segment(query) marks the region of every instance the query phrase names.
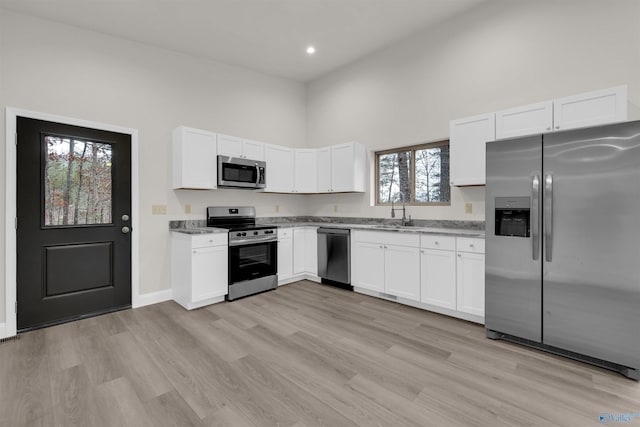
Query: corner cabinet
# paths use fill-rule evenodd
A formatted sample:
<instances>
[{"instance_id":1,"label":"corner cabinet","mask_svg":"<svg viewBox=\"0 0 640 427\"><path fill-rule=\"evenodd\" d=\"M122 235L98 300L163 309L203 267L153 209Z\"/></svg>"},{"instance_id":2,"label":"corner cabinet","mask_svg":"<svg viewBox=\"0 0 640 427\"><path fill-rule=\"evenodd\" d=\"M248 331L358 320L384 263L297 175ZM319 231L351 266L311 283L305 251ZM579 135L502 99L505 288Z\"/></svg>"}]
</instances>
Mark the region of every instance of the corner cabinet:
<instances>
[{"instance_id":1,"label":"corner cabinet","mask_svg":"<svg viewBox=\"0 0 640 427\"><path fill-rule=\"evenodd\" d=\"M266 185L265 192L289 193L293 192L294 172L294 150L291 148L268 144L265 147L266 177Z\"/></svg>"},{"instance_id":2,"label":"corner cabinet","mask_svg":"<svg viewBox=\"0 0 640 427\"><path fill-rule=\"evenodd\" d=\"M185 308L190 310L214 303L223 301L228 291L228 233L219 233L191 235L172 231L171 245L172 257L172 287L173 299Z\"/></svg>"},{"instance_id":3,"label":"corner cabinet","mask_svg":"<svg viewBox=\"0 0 640 427\"><path fill-rule=\"evenodd\" d=\"M451 121L450 126L450 184L457 186L485 185L486 177L486 159L485 148L486 142L495 140L495 112Z\"/></svg>"},{"instance_id":4,"label":"corner cabinet","mask_svg":"<svg viewBox=\"0 0 640 427\"><path fill-rule=\"evenodd\" d=\"M317 227L313 227L305 226L306 227L278 228L278 284L282 285L305 279L319 282L320 280L317 275Z\"/></svg>"},{"instance_id":5,"label":"corner cabinet","mask_svg":"<svg viewBox=\"0 0 640 427\"><path fill-rule=\"evenodd\" d=\"M366 168L367 162L365 145L353 142L327 147L317 150L317 192L321 193L338 192L364 192L366 188Z\"/></svg>"},{"instance_id":6,"label":"corner cabinet","mask_svg":"<svg viewBox=\"0 0 640 427\"><path fill-rule=\"evenodd\" d=\"M317 176L317 150L313 149L296 149L294 153L294 193L315 193L317 190L316 184Z\"/></svg>"},{"instance_id":7,"label":"corner cabinet","mask_svg":"<svg viewBox=\"0 0 640 427\"><path fill-rule=\"evenodd\" d=\"M172 142L172 181L173 189L217 189L217 162L216 133L181 126L173 129Z\"/></svg>"}]
</instances>

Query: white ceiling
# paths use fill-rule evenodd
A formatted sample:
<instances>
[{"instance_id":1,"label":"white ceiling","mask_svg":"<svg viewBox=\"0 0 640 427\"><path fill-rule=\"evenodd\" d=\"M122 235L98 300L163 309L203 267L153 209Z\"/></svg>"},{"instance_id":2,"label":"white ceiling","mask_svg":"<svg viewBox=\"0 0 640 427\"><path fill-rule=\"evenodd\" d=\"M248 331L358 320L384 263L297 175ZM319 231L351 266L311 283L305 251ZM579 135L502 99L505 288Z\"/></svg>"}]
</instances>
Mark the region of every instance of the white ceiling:
<instances>
[{"instance_id":1,"label":"white ceiling","mask_svg":"<svg viewBox=\"0 0 640 427\"><path fill-rule=\"evenodd\" d=\"M262 72L304 82L312 80L353 61L390 45L429 26L445 20L486 0L0 0L1 8L71 25L197 56L245 67ZM316 55L308 56L304 50L311 44L316 47Z\"/></svg>"}]
</instances>

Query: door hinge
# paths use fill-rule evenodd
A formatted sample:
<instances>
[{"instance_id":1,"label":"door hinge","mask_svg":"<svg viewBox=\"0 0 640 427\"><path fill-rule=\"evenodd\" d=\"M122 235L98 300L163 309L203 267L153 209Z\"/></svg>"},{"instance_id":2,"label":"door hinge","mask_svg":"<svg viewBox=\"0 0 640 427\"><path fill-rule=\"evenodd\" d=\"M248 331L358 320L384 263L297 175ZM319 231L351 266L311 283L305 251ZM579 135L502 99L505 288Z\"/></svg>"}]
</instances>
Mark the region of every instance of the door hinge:
<instances>
[{"instance_id":1,"label":"door hinge","mask_svg":"<svg viewBox=\"0 0 640 427\"><path fill-rule=\"evenodd\" d=\"M15 303L15 312L17 315L17 300Z\"/></svg>"},{"instance_id":2,"label":"door hinge","mask_svg":"<svg viewBox=\"0 0 640 427\"><path fill-rule=\"evenodd\" d=\"M14 226L17 231L18 228L18 219L16 216L14 219Z\"/></svg>"},{"instance_id":3,"label":"door hinge","mask_svg":"<svg viewBox=\"0 0 640 427\"><path fill-rule=\"evenodd\" d=\"M18 143L18 134L16 131L15 136L14 142L17 147Z\"/></svg>"}]
</instances>

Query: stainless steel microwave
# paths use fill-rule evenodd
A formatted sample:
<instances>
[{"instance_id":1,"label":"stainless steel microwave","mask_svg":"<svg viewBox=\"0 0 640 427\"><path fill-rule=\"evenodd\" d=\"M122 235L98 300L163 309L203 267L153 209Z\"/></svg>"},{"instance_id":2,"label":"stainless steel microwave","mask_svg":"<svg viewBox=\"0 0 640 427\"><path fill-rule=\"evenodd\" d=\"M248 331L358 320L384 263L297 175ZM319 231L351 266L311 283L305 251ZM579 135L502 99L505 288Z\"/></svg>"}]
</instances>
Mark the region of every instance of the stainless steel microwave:
<instances>
[{"instance_id":1,"label":"stainless steel microwave","mask_svg":"<svg viewBox=\"0 0 640 427\"><path fill-rule=\"evenodd\" d=\"M218 177L217 184L219 188L263 189L266 185L266 163L262 161L218 155Z\"/></svg>"}]
</instances>

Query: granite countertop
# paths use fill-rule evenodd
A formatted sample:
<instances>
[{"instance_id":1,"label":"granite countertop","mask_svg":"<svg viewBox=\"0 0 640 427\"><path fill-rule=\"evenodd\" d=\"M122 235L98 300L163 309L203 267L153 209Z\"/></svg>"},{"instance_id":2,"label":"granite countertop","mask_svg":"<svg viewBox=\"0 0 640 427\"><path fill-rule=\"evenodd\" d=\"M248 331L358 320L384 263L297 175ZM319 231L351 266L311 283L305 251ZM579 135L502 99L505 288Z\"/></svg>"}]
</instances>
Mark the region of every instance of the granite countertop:
<instances>
[{"instance_id":1,"label":"granite countertop","mask_svg":"<svg viewBox=\"0 0 640 427\"><path fill-rule=\"evenodd\" d=\"M434 221L416 220L417 224L413 226L401 226L396 223L381 223L376 219L363 219L353 218L295 217L258 218L257 225L281 228L306 227L347 228L355 230L383 231L409 233L416 233L481 238L485 237L485 229L479 229L477 224L473 224L461 221ZM206 227L206 220L180 220L178 221L170 221L170 231L179 233L192 235L222 233L228 233L227 229L222 228ZM471 228L463 228L470 224Z\"/></svg>"},{"instance_id":2,"label":"granite countertop","mask_svg":"<svg viewBox=\"0 0 640 427\"><path fill-rule=\"evenodd\" d=\"M408 233L417 233L428 234L445 235L467 237L484 238L485 234L484 230L428 227L412 226L404 226L377 224L360 224L338 223L317 223L301 222L297 223L293 222L291 223L263 223L260 225L267 225L279 228L308 227L339 228L348 228L354 230L384 231Z\"/></svg>"},{"instance_id":3,"label":"granite countertop","mask_svg":"<svg viewBox=\"0 0 640 427\"><path fill-rule=\"evenodd\" d=\"M190 228L175 228L170 230L170 231L178 233L192 235L209 234L224 233L228 233L228 230L223 228L205 227L194 227Z\"/></svg>"}]
</instances>

